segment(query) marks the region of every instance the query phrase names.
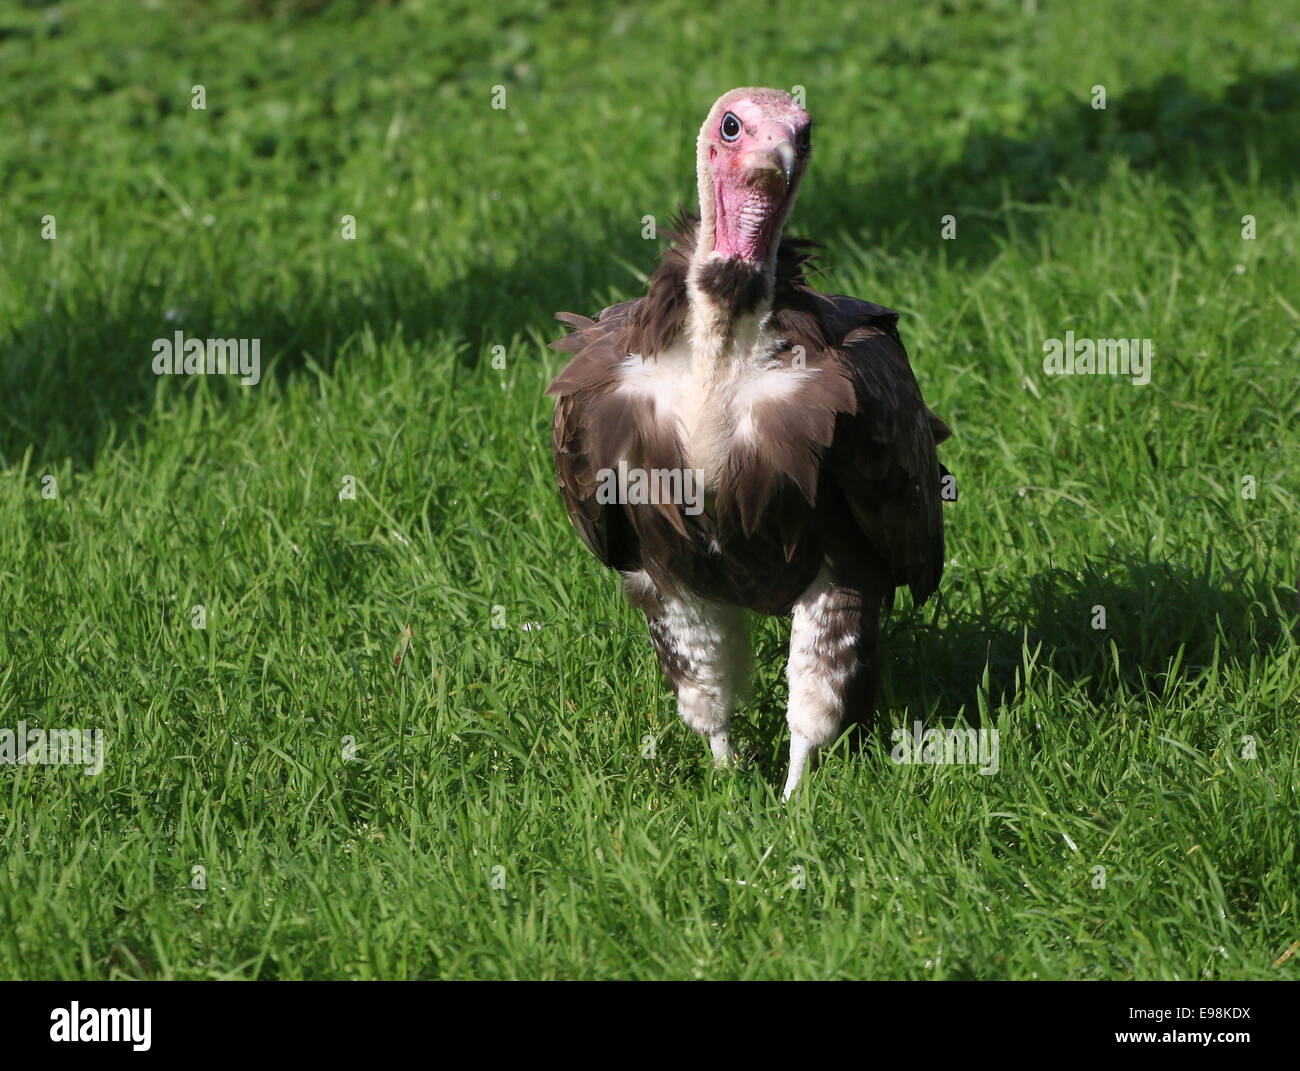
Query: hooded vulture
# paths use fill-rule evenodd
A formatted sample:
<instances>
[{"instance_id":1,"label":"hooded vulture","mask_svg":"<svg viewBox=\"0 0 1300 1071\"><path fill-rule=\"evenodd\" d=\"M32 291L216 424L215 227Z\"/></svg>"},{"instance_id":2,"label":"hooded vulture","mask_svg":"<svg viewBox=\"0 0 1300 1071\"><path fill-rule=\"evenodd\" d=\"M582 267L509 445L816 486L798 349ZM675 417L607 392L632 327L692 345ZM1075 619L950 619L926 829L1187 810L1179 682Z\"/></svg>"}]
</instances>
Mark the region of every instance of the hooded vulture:
<instances>
[{"instance_id":1,"label":"hooded vulture","mask_svg":"<svg viewBox=\"0 0 1300 1071\"><path fill-rule=\"evenodd\" d=\"M792 621L788 667L790 758L783 799L789 799L815 749L836 739L847 716L869 719L877 690L879 620L896 587L906 585L919 605L937 589L944 563L941 473L935 447L950 431L925 405L896 327L897 313L868 301L819 293L806 282L811 243L782 235L810 156L810 117L786 92L744 87L724 94L708 113L697 142L699 217L683 217L644 297L605 308L596 318L558 313L572 332L552 345L573 355L546 392L556 398L552 440L558 482L570 519L590 552L622 575L627 597L647 617L650 639L686 725L708 739L716 762L735 759L729 729L733 708L745 689L750 663L746 614L789 615Z\"/></svg>"}]
</instances>

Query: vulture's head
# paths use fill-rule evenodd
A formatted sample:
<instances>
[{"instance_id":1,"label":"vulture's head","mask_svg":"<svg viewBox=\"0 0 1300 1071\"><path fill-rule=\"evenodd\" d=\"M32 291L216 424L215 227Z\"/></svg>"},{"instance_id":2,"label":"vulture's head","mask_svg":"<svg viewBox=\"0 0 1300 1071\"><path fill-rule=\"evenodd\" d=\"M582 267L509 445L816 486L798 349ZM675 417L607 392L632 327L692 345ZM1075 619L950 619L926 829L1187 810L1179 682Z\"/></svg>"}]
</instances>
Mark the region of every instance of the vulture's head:
<instances>
[{"instance_id":1,"label":"vulture's head","mask_svg":"<svg viewBox=\"0 0 1300 1071\"><path fill-rule=\"evenodd\" d=\"M739 88L724 94L712 107L699 135L697 153L701 224L696 252L697 261L735 261L755 269L772 268L781 234L810 155L811 117L784 91L762 88Z\"/></svg>"}]
</instances>

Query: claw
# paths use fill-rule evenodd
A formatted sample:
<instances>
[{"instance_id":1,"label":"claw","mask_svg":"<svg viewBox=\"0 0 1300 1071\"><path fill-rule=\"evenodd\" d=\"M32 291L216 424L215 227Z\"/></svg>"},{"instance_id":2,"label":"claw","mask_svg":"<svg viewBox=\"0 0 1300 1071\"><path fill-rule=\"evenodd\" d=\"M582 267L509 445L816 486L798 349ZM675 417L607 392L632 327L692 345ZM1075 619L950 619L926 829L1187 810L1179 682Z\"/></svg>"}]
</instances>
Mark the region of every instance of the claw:
<instances>
[{"instance_id":1,"label":"claw","mask_svg":"<svg viewBox=\"0 0 1300 1071\"><path fill-rule=\"evenodd\" d=\"M723 767L733 765L739 757L738 753L732 746L727 732L723 731L710 736L709 740L715 766Z\"/></svg>"},{"instance_id":2,"label":"claw","mask_svg":"<svg viewBox=\"0 0 1300 1071\"><path fill-rule=\"evenodd\" d=\"M813 744L806 738L796 732L792 732L790 748L790 762L788 775L782 795L782 802L788 801L798 786L811 755L815 749Z\"/></svg>"}]
</instances>

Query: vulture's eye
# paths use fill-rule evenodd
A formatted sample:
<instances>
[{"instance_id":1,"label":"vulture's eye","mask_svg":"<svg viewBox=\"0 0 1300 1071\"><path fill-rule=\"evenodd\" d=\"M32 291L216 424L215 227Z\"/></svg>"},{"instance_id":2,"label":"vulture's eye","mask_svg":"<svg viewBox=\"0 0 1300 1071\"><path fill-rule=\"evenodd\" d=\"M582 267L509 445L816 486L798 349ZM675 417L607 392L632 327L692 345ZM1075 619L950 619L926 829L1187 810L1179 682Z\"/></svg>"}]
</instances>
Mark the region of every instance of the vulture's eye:
<instances>
[{"instance_id":1,"label":"vulture's eye","mask_svg":"<svg viewBox=\"0 0 1300 1071\"><path fill-rule=\"evenodd\" d=\"M724 115L721 127L721 134L724 141L731 142L735 141L739 137L742 127L741 122L734 113L729 112Z\"/></svg>"},{"instance_id":2,"label":"vulture's eye","mask_svg":"<svg viewBox=\"0 0 1300 1071\"><path fill-rule=\"evenodd\" d=\"M796 137L796 149L801 155L809 152L811 141L811 123L798 131Z\"/></svg>"}]
</instances>

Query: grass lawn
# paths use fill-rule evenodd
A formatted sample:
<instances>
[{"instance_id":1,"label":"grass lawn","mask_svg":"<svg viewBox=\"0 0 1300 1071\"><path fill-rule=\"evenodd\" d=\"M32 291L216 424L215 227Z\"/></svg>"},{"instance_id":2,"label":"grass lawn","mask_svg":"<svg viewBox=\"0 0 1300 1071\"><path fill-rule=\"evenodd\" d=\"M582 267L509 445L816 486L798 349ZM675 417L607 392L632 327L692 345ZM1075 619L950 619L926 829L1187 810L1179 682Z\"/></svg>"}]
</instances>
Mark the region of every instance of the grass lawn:
<instances>
[{"instance_id":1,"label":"grass lawn","mask_svg":"<svg viewBox=\"0 0 1300 1071\"><path fill-rule=\"evenodd\" d=\"M1290 3L953 1L912 5L689 3L620 6L519 0L340 3L5 0L0 23L0 729L95 728L106 743L103 767L0 765L0 978L1300 978L1300 731L1300 69L1300 24ZM804 86L817 149L789 230L824 243L822 287L895 307L926 400L956 431L940 455L959 480L940 595L917 611L902 597L886 628L886 691L878 733L859 750L841 740L787 809L777 799L785 756L784 620L759 625L756 695L738 717L750 764L721 773L677 718L638 617L570 528L553 483L547 382L557 369L555 309L590 312L640 292L660 244L642 232L693 199L694 132L720 92L741 85ZM153 375L154 340L175 335L260 339L261 381ZM891 731L918 722L997 729L999 770L891 762ZM1066 335L1152 339L1151 380L1044 374L1043 343Z\"/></svg>"}]
</instances>

